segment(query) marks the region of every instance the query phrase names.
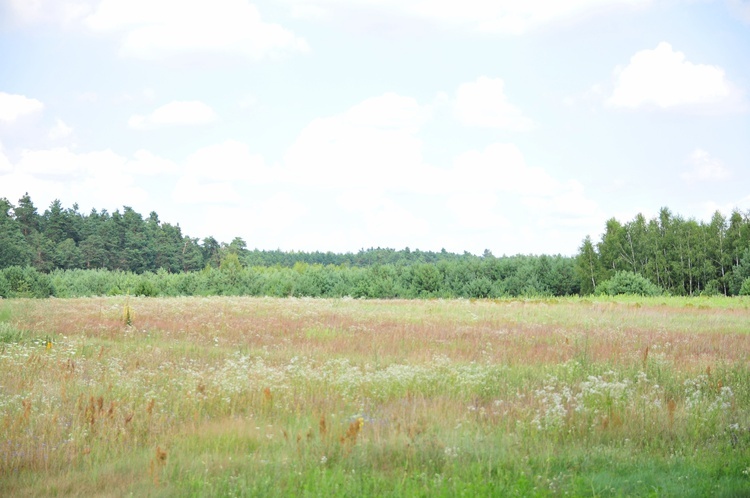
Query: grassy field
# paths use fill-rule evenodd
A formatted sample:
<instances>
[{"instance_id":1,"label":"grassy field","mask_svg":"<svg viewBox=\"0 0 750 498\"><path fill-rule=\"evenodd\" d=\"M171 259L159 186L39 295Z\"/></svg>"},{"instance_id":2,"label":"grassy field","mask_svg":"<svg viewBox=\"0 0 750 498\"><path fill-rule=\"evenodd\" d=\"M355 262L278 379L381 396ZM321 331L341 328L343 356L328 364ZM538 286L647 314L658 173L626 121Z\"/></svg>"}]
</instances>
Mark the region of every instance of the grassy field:
<instances>
[{"instance_id":1,"label":"grassy field","mask_svg":"<svg viewBox=\"0 0 750 498\"><path fill-rule=\"evenodd\" d=\"M232 298L0 300L0 496L726 496L750 496L750 300L654 298L469 301L387 301Z\"/></svg>"}]
</instances>

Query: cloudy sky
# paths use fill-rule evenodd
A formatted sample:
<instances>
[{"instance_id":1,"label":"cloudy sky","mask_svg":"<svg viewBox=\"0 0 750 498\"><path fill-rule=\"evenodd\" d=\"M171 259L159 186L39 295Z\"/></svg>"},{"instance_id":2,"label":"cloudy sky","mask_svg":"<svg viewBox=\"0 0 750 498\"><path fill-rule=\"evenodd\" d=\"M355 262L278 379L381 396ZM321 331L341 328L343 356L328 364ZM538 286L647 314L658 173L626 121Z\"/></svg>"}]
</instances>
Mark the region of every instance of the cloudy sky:
<instances>
[{"instance_id":1,"label":"cloudy sky","mask_svg":"<svg viewBox=\"0 0 750 498\"><path fill-rule=\"evenodd\" d=\"M244 238L250 248L341 252L376 246L462 252L574 254L587 233L598 239L607 217L629 220L640 211L650 219L663 205L688 218L707 219L715 210L750 209L750 2L744 0L51 0L0 0L0 196L15 202L27 190L41 212L57 197L67 208L77 201L82 212L130 206L146 216L151 210L194 237Z\"/></svg>"}]
</instances>

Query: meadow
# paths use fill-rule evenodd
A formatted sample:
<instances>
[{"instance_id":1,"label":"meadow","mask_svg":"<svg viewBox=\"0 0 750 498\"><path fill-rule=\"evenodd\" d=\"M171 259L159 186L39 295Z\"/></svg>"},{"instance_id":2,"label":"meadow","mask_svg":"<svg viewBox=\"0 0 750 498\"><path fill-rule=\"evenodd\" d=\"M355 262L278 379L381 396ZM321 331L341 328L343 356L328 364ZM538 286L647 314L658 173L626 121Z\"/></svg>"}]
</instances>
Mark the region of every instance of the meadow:
<instances>
[{"instance_id":1,"label":"meadow","mask_svg":"<svg viewBox=\"0 0 750 498\"><path fill-rule=\"evenodd\" d=\"M749 496L750 491L750 298L580 298L481 300L384 300L224 297L0 299L0 496Z\"/></svg>"}]
</instances>

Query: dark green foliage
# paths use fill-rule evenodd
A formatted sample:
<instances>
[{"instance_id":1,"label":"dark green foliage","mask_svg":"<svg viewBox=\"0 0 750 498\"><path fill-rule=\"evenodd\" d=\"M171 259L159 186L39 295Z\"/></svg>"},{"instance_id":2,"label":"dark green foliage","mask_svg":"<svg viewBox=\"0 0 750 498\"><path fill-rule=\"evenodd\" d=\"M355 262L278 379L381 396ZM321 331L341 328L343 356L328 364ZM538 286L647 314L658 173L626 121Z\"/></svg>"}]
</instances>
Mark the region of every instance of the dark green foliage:
<instances>
[{"instance_id":1,"label":"dark green foliage","mask_svg":"<svg viewBox=\"0 0 750 498\"><path fill-rule=\"evenodd\" d=\"M55 267L64 269L80 267L83 257L81 251L72 238L69 238L59 243L55 249L53 259Z\"/></svg>"},{"instance_id":2,"label":"dark green foliage","mask_svg":"<svg viewBox=\"0 0 750 498\"><path fill-rule=\"evenodd\" d=\"M31 259L31 252L22 232L21 224L15 219L12 212L13 208L12 204L4 198L0 198L0 268L15 265L25 265L29 263Z\"/></svg>"},{"instance_id":3,"label":"dark green foliage","mask_svg":"<svg viewBox=\"0 0 750 498\"><path fill-rule=\"evenodd\" d=\"M607 295L618 295L622 294L648 296L656 296L662 294L662 290L653 283L639 274L633 272L623 271L619 271L614 274L614 276L600 285L598 292Z\"/></svg>"},{"instance_id":4,"label":"dark green foliage","mask_svg":"<svg viewBox=\"0 0 750 498\"><path fill-rule=\"evenodd\" d=\"M10 289L10 285L7 279L4 274L4 271L0 270L0 298L5 298L9 297Z\"/></svg>"},{"instance_id":5,"label":"dark green foliage","mask_svg":"<svg viewBox=\"0 0 750 498\"><path fill-rule=\"evenodd\" d=\"M70 209L65 209L59 200L54 200L43 214L39 215L27 193L20 199L16 208L7 199L0 199L0 268L31 265L40 271L47 273L55 269L102 268L140 273L157 270L163 268L170 272L194 271L202 268L213 260L204 258L204 253L197 240L182 236L180 227L159 221L158 215L152 212L147 220L128 206L111 214L104 210L100 212L93 210L87 215L81 214L76 204ZM237 248L238 242L234 241L228 246L218 244L214 239L209 239L216 244L206 249L210 259L216 257L217 264L221 255Z\"/></svg>"}]
</instances>

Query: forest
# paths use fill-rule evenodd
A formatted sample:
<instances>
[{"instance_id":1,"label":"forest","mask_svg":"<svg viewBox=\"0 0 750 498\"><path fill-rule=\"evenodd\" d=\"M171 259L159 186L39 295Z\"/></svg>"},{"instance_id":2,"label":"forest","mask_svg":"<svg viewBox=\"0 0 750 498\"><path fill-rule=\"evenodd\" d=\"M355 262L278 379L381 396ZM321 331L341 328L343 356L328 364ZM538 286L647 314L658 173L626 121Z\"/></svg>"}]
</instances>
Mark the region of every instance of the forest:
<instances>
[{"instance_id":1,"label":"forest","mask_svg":"<svg viewBox=\"0 0 750 498\"><path fill-rule=\"evenodd\" d=\"M647 221L641 214L624 224L613 218L607 221L603 236L596 242L586 236L576 256L522 255L496 257L488 249L481 255L385 248L362 249L356 253L304 252L250 249L240 236L227 243L210 236L202 239L183 234L179 225L161 221L154 211L146 217L126 206L111 213L104 210L81 213L77 204L66 209L58 199L40 214L28 193L15 204L0 197L0 296L66 297L127 294L151 296L224 295L395 298L439 297L490 298L509 296L552 296L631 293L646 295L668 294L679 295L750 294L750 217L735 210L728 219L717 211L708 223L683 218L664 207L657 218Z\"/></svg>"},{"instance_id":2,"label":"forest","mask_svg":"<svg viewBox=\"0 0 750 498\"><path fill-rule=\"evenodd\" d=\"M667 207L661 209L657 217L650 220L639 214L633 220L623 223L613 218L607 221L601 240L595 243L589 236L585 238L577 256L577 266L582 294L594 293L616 274L626 272L646 279L665 292L674 295L750 295L750 214L734 210L728 219L717 211L707 223L673 214Z\"/></svg>"}]
</instances>

